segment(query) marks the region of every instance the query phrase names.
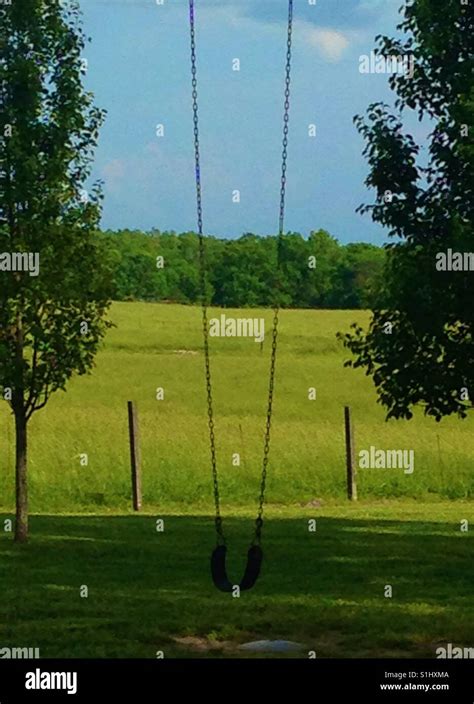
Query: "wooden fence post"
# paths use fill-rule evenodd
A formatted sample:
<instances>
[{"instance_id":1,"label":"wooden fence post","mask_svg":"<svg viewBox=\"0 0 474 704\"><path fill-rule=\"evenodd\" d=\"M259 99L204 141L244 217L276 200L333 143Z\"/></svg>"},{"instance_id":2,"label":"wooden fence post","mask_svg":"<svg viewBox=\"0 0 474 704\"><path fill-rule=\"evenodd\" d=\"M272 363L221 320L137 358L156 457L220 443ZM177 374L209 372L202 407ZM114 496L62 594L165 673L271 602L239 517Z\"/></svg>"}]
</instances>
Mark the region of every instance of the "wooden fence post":
<instances>
[{"instance_id":1,"label":"wooden fence post","mask_svg":"<svg viewBox=\"0 0 474 704\"><path fill-rule=\"evenodd\" d=\"M347 488L348 500L357 501L357 491L356 474L355 453L354 438L350 407L346 405L344 409L345 431L346 461L347 477Z\"/></svg>"},{"instance_id":2,"label":"wooden fence post","mask_svg":"<svg viewBox=\"0 0 474 704\"><path fill-rule=\"evenodd\" d=\"M131 472L132 485L133 505L134 511L140 511L142 506L141 483L141 459L139 433L137 410L135 403L131 401L128 401L129 438L130 444Z\"/></svg>"}]
</instances>

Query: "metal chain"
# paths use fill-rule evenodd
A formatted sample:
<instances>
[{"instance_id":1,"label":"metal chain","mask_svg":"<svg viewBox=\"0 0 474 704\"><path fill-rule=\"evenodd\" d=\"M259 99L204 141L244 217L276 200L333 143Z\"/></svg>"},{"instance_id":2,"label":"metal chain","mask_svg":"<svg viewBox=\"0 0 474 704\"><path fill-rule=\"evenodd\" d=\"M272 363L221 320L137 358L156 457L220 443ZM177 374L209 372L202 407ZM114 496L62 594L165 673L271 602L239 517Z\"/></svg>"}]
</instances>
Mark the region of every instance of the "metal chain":
<instances>
[{"instance_id":1,"label":"metal chain","mask_svg":"<svg viewBox=\"0 0 474 704\"><path fill-rule=\"evenodd\" d=\"M282 164L280 194L279 231L279 244L281 240L284 230L285 203L286 183L287 157L289 126L290 96L291 68L292 35L293 17L293 0L289 0L288 21L286 62L285 73L285 79L283 135Z\"/></svg>"},{"instance_id":2,"label":"metal chain","mask_svg":"<svg viewBox=\"0 0 474 704\"><path fill-rule=\"evenodd\" d=\"M263 523L263 516L267 471L269 461L271 426L272 418L276 362L280 296L281 292L280 279L281 254L284 230L285 203L286 189L287 154L289 127L290 95L293 16L293 0L289 0L288 13L287 45L285 75L285 91L282 152L282 162L280 192L279 229L277 244L277 275L276 298L274 311L272 335L272 343L266 423L265 430L264 449L258 511L255 528L253 543L260 544Z\"/></svg>"},{"instance_id":3,"label":"metal chain","mask_svg":"<svg viewBox=\"0 0 474 704\"><path fill-rule=\"evenodd\" d=\"M215 509L215 522L218 544L225 544L225 540L220 512L220 501L218 479L212 392L210 359L209 350L209 332L207 310L207 279L206 275L207 267L202 218L202 196L201 183L198 108L197 79L195 32L194 0L189 0L191 51L192 88L194 136L196 195L199 244L201 300L206 382L208 422Z\"/></svg>"},{"instance_id":4,"label":"metal chain","mask_svg":"<svg viewBox=\"0 0 474 704\"><path fill-rule=\"evenodd\" d=\"M209 335L207 309L207 267L202 218L202 202L198 108L194 0L189 0L191 48L192 89L193 111L196 191L199 246L201 298L207 398L207 405L211 459L216 517L215 522L218 544L225 544L225 539L220 511L220 501L217 466L209 346ZM276 364L280 287L277 279L276 299L274 310L268 399L264 443L264 450L258 509L253 543L259 543L261 538L267 471L269 459L271 426ZM289 0L286 64L282 164L280 191L279 229L277 247L277 267L279 272L281 260L281 250L284 228L288 137L289 127L292 31L293 17L293 0Z\"/></svg>"}]
</instances>

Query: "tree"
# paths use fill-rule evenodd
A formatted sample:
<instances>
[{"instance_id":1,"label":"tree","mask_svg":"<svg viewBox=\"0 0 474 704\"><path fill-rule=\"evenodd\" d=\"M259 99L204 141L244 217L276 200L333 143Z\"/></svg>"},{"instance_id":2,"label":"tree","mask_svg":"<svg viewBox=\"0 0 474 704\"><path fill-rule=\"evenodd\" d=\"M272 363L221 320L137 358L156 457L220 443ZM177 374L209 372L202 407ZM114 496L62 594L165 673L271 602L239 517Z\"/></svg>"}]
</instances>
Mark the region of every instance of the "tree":
<instances>
[{"instance_id":1,"label":"tree","mask_svg":"<svg viewBox=\"0 0 474 704\"><path fill-rule=\"evenodd\" d=\"M337 275L342 259L342 249L338 241L325 230L321 229L317 231L312 231L308 239L309 249L309 254L316 257L316 268L306 274L307 288L307 305L312 308L336 307L338 304L334 295L334 287L337 282Z\"/></svg>"},{"instance_id":2,"label":"tree","mask_svg":"<svg viewBox=\"0 0 474 704\"><path fill-rule=\"evenodd\" d=\"M433 0L411 0L404 5L404 17L399 27L404 33L400 40L379 36L377 54L412 58L414 71L391 76L390 83L397 96L394 112L387 105L377 104L369 106L367 122L360 115L354 119L366 142L365 152L371 168L366 184L376 189L376 203L360 208L370 212L373 220L387 227L393 242L388 246L383 303L375 310L367 333L355 324L352 332L341 337L356 359L346 362L362 368L373 378L380 402L388 408L387 417L411 418L413 405L422 404L426 413L438 419L453 412L464 418L474 393L474 309L472 305L474 289L473 271L441 271L437 265L440 255L451 249L456 252L474 252L473 212L474 200L473 124L474 104L472 37L474 26L474 3L450 0L441 5ZM407 108L416 112L420 121L428 119L431 130L427 158L422 159L421 150L411 135L403 130L403 111Z\"/></svg>"},{"instance_id":3,"label":"tree","mask_svg":"<svg viewBox=\"0 0 474 704\"><path fill-rule=\"evenodd\" d=\"M264 305L272 305L275 295L276 243L273 238L261 238L251 233L247 233L237 240L230 240L226 242L219 262L214 265L210 278L215 290L213 301L217 305L224 305L232 307L238 307Z\"/></svg>"},{"instance_id":4,"label":"tree","mask_svg":"<svg viewBox=\"0 0 474 704\"><path fill-rule=\"evenodd\" d=\"M331 298L335 303L337 307L353 309L364 308L373 308L379 301L378 293L382 283L382 277L385 258L385 252L383 248L366 243L351 243L344 247L343 256L331 294Z\"/></svg>"},{"instance_id":5,"label":"tree","mask_svg":"<svg viewBox=\"0 0 474 704\"><path fill-rule=\"evenodd\" d=\"M28 533L27 424L33 413L46 405L52 393L65 388L67 381L74 373L83 374L90 370L99 344L107 328L108 289L111 277L105 254L95 233L100 215L101 189L96 183L87 194L84 185L90 173L91 159L104 113L93 106L93 96L81 87L85 64L81 56L86 40L80 27L80 11L75 0L66 7L58 0L22 0L11 4L0 3L0 41L2 48L0 63L0 126L3 136L0 146L0 251L6 254L0 273L0 390L13 410L16 433L16 542L26 541ZM39 265L38 274L6 266L13 252L25 262L31 255Z\"/></svg>"}]
</instances>

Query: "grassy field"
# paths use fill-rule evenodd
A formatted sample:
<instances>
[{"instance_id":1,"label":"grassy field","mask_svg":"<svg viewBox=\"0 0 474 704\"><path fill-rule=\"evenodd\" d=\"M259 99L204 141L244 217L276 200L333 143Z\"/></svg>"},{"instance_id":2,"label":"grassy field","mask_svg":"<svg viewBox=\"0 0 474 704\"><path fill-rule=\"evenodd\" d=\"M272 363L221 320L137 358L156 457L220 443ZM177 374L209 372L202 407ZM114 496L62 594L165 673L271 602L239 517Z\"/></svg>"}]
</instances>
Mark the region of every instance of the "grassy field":
<instances>
[{"instance_id":1,"label":"grassy field","mask_svg":"<svg viewBox=\"0 0 474 704\"><path fill-rule=\"evenodd\" d=\"M177 509L191 505L202 508L210 507L212 499L201 344L200 310L192 307L118 302L110 314L117 327L110 332L92 375L72 380L66 393L57 393L45 408L31 419L29 444L31 508L34 512L127 510L130 504L129 459L126 401L132 399L138 403L142 441L144 506ZM348 403L353 409L357 448L414 449L416 470L410 476L401 470L360 470L359 493L364 498L468 499L474 495L474 436L472 419L447 418L440 424L419 414L412 421L384 421L384 409L377 404L371 383L360 370L342 368L346 353L334 336L338 330L346 330L353 320L367 321L367 314L354 311L282 311L268 492L269 503L300 504L315 498L342 499L345 492L343 406ZM247 315L265 318L267 334L263 349L249 338L212 338L213 374L218 451L223 501L245 506L256 499L263 446L263 434L266 405L271 312L254 310ZM0 511L13 510L14 431L6 403L0 407ZM316 387L317 400L308 401L308 387ZM233 453L241 454L241 467L232 466ZM164 387L164 401L156 400L156 387ZM88 466L80 464L83 453L88 454ZM242 316L242 312L227 310L227 315Z\"/></svg>"},{"instance_id":2,"label":"grassy field","mask_svg":"<svg viewBox=\"0 0 474 704\"><path fill-rule=\"evenodd\" d=\"M436 649L449 643L473 647L474 613L472 586L474 579L473 536L460 531L460 522L472 511L465 502L423 505L397 501L369 506L342 506L331 508L270 509L264 539L265 557L261 578L255 588L237 598L215 591L208 572L209 555L213 545L209 517L195 512L183 515L161 513L165 531L156 533L155 516L40 516L32 518L32 541L21 548L2 538L0 545L0 577L3 591L0 606L0 647L40 647L40 657L134 657L155 658L159 650L166 657L232 657L244 655L237 647L247 641L269 638L294 639L303 646L300 656L307 657L312 649L318 658L347 657L435 657ZM250 512L234 509L228 521L230 576L238 580L242 573L251 521ZM308 532L308 519L317 520L315 533ZM392 599L384 596L385 585L392 585ZM88 597L81 597L81 586L88 587Z\"/></svg>"},{"instance_id":3,"label":"grassy field","mask_svg":"<svg viewBox=\"0 0 474 704\"><path fill-rule=\"evenodd\" d=\"M473 522L474 450L472 420L445 419L440 425L418 414L412 421L386 421L369 381L361 372L343 368L344 352L334 335L355 320L367 321L365 312L282 311L264 542L265 560L258 587L236 599L213 589L209 573L209 555L213 547L212 492L207 433L199 309L178 306L120 303L111 308L116 328L110 331L92 376L72 380L66 393L57 394L31 421L29 450L30 468L31 540L26 546L13 545L10 532L0 531L0 647L39 647L41 657L155 657L158 650L166 657L236 657L241 643L268 637L300 641L304 658L313 649L319 657L435 657L436 648L447 643L471 647L474 630L472 530L461 532L462 521ZM265 317L267 334L263 349L251 339L216 338L212 340L215 407L223 512L228 537L231 580L240 580L256 507L266 403L271 312L251 311L251 317ZM345 500L343 405L353 408L357 448L414 449L416 470L409 476L401 470L359 470L359 504ZM138 403L142 439L144 512L132 515L126 402L131 398ZM13 425L4 403L0 411L0 527L13 514ZM317 388L317 400L308 401L308 387ZM240 453L241 466L232 466L232 453ZM156 400L156 388L164 387L164 401ZM156 518L164 519L164 532L156 531ZM317 532L308 531L308 520L317 520ZM386 585L393 586L392 598L383 596ZM88 465L81 465L82 454L88 454Z\"/></svg>"}]
</instances>

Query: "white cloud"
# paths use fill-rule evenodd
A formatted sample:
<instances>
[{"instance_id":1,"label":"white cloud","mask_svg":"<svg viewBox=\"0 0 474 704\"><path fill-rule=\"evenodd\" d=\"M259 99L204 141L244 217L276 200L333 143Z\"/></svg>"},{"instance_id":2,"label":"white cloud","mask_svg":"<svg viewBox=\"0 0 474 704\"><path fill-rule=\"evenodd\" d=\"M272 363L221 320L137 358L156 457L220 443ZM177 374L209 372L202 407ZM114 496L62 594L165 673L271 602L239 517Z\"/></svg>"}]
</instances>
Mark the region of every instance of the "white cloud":
<instances>
[{"instance_id":1,"label":"white cloud","mask_svg":"<svg viewBox=\"0 0 474 704\"><path fill-rule=\"evenodd\" d=\"M353 30L345 32L331 28L318 26L305 20L294 20L294 40L300 40L310 47L316 49L323 58L331 62L339 61L353 39L358 40L358 33ZM201 8L201 16L207 20L207 12L211 11L209 17L215 23L219 12L220 19L235 29L255 32L255 36L262 37L262 30L268 35L276 37L282 37L282 26L275 22L264 23L259 19L241 14L241 10L232 5L215 8L205 7Z\"/></svg>"},{"instance_id":2,"label":"white cloud","mask_svg":"<svg viewBox=\"0 0 474 704\"><path fill-rule=\"evenodd\" d=\"M306 44L315 49L327 60L333 62L339 61L350 43L348 36L340 31L328 28L316 27L306 22L298 22L299 26L298 30Z\"/></svg>"}]
</instances>

